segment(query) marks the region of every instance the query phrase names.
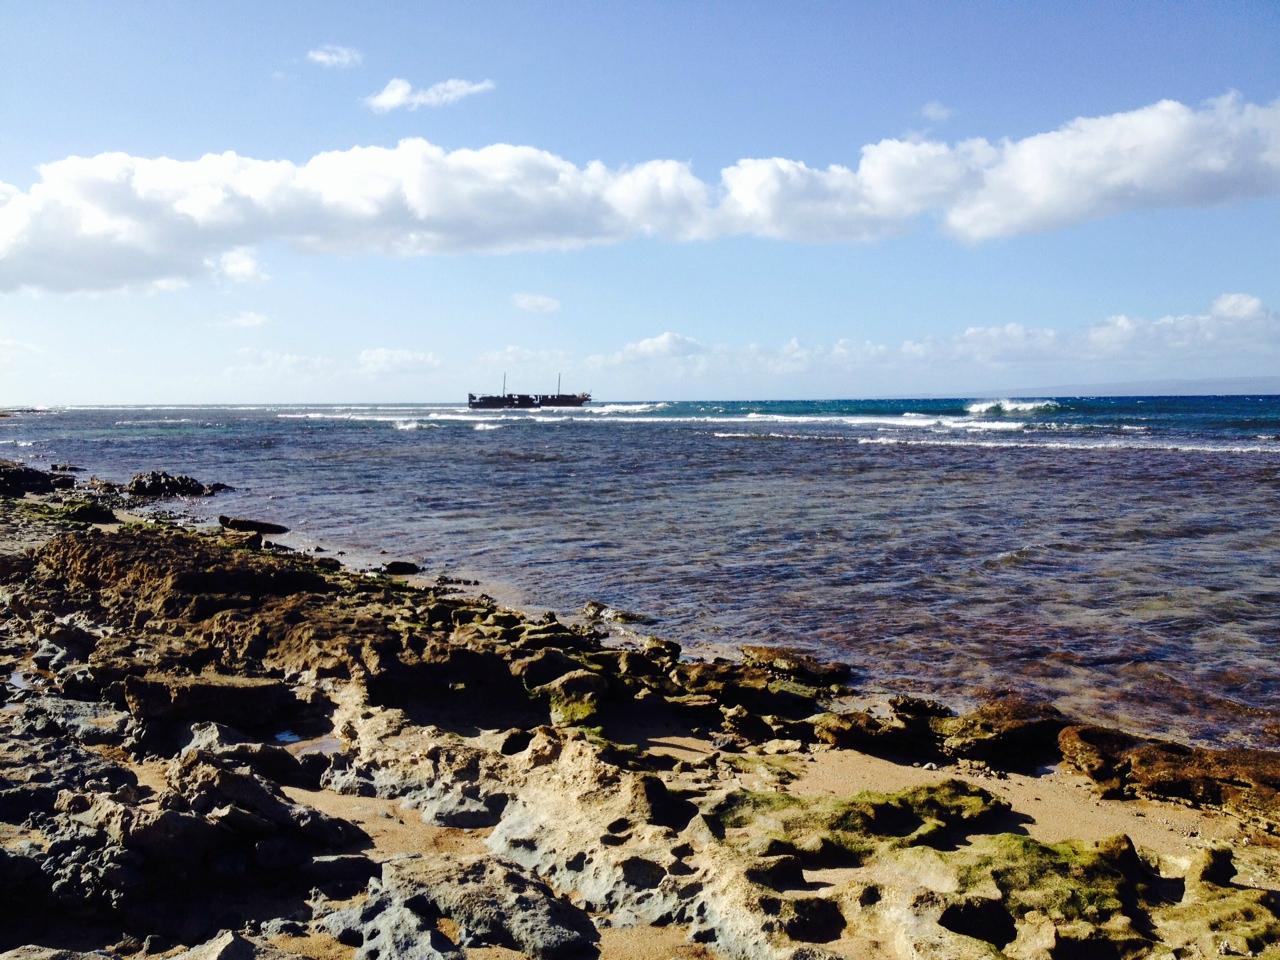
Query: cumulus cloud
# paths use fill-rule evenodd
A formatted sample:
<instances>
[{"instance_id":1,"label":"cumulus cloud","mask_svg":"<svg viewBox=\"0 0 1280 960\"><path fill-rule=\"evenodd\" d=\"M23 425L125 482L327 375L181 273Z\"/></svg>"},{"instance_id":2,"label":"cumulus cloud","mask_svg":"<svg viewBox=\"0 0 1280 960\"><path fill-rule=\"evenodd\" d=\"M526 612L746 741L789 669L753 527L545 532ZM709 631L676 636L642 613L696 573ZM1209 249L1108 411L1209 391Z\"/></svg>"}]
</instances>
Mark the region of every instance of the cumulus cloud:
<instances>
[{"instance_id":1,"label":"cumulus cloud","mask_svg":"<svg viewBox=\"0 0 1280 960\"><path fill-rule=\"evenodd\" d=\"M1099 357L1118 357L1141 361L1154 357L1177 355L1205 358L1222 355L1259 357L1280 355L1280 313L1268 308L1258 297L1241 293L1229 293L1216 298L1207 311L1193 314L1167 315L1154 319L1116 315L1089 327L1084 336L1084 343L1092 355Z\"/></svg>"},{"instance_id":2,"label":"cumulus cloud","mask_svg":"<svg viewBox=\"0 0 1280 960\"><path fill-rule=\"evenodd\" d=\"M308 60L326 68L349 68L359 65L363 59L360 50L339 45L327 44L311 50L306 55Z\"/></svg>"},{"instance_id":3,"label":"cumulus cloud","mask_svg":"<svg viewBox=\"0 0 1280 960\"><path fill-rule=\"evenodd\" d=\"M438 82L424 89L414 89L408 81L401 78L392 78L381 91L366 98L365 102L370 109L379 114L402 108L414 110L424 107L431 108L449 105L468 97L494 90L497 84L488 79L477 82L454 78Z\"/></svg>"},{"instance_id":4,"label":"cumulus cloud","mask_svg":"<svg viewBox=\"0 0 1280 960\"><path fill-rule=\"evenodd\" d=\"M1219 296L1206 312L1146 319L1120 315L1083 327L1056 329L1013 322L967 327L950 335L886 342L845 338L828 344L805 344L795 337L776 345L707 343L671 331L627 344L616 352L583 357L582 365L589 370L664 370L676 376L711 376L726 380L759 375L769 378L878 371L916 377L923 369L949 365L963 370L994 375L1022 372L1033 375L1064 364L1088 365L1118 373L1138 366L1153 372L1172 371L1206 376L1222 372L1225 357L1250 365L1280 357L1280 314L1252 295L1235 293Z\"/></svg>"},{"instance_id":5,"label":"cumulus cloud","mask_svg":"<svg viewBox=\"0 0 1280 960\"><path fill-rule=\"evenodd\" d=\"M221 266L224 254L275 237L311 252L413 254L568 249L659 232L683 237L701 215L705 188L685 165L663 160L615 170L594 162L581 167L543 150L503 144L451 152L416 137L390 147L362 147L318 154L305 163L254 160L229 152L187 161L113 153L70 158L40 167L40 180L26 192L0 185L0 289L101 290L199 276Z\"/></svg>"},{"instance_id":6,"label":"cumulus cloud","mask_svg":"<svg viewBox=\"0 0 1280 960\"><path fill-rule=\"evenodd\" d=\"M640 360L644 361L696 356L706 353L708 348L701 342L696 339L673 332L667 331L656 336L629 343L610 358L610 362L617 363Z\"/></svg>"},{"instance_id":7,"label":"cumulus cloud","mask_svg":"<svg viewBox=\"0 0 1280 960\"><path fill-rule=\"evenodd\" d=\"M722 170L718 182L700 180L686 161L654 160L615 169L595 161L580 165L535 147L503 144L449 151L417 137L390 147L361 147L320 153L303 163L249 158L230 152L186 160L109 153L45 163L29 189L0 183L0 290L22 288L69 291L172 284L212 274L247 280L261 275L251 248L274 239L308 252L413 255L563 250L645 236L681 241L740 235L809 242L871 241L931 221L968 243L1061 226L1148 206L1199 206L1280 193L1280 101L1260 107L1231 94L1194 108L1170 100L1111 116L1077 119L1053 131L1014 141L887 139L862 147L856 166L815 167L787 158L746 158ZM421 93L388 86L383 104L410 106Z\"/></svg>"},{"instance_id":8,"label":"cumulus cloud","mask_svg":"<svg viewBox=\"0 0 1280 960\"><path fill-rule=\"evenodd\" d=\"M1058 332L1048 328L1032 328L1016 322L988 326L971 326L951 337L941 339L907 340L901 344L899 351L903 356L919 360L987 365L1036 362L1057 357L1060 340Z\"/></svg>"},{"instance_id":9,"label":"cumulus cloud","mask_svg":"<svg viewBox=\"0 0 1280 960\"><path fill-rule=\"evenodd\" d=\"M957 199L946 214L948 227L971 241L1052 228L1127 210L1174 205L1204 205L1274 193L1280 189L1280 101L1263 107L1245 103L1234 93L1209 102L1200 110L1169 99L1135 111L1091 118L1079 118L1054 131L1003 143L996 148L994 162L984 169L979 186Z\"/></svg>"},{"instance_id":10,"label":"cumulus cloud","mask_svg":"<svg viewBox=\"0 0 1280 960\"><path fill-rule=\"evenodd\" d=\"M511 302L516 308L528 312L546 314L557 312L561 306L561 302L554 297L533 293L522 292L512 295Z\"/></svg>"},{"instance_id":11,"label":"cumulus cloud","mask_svg":"<svg viewBox=\"0 0 1280 960\"><path fill-rule=\"evenodd\" d=\"M356 372L363 376L380 376L402 374L441 366L434 354L399 348L378 347L362 350L357 357Z\"/></svg>"}]
</instances>

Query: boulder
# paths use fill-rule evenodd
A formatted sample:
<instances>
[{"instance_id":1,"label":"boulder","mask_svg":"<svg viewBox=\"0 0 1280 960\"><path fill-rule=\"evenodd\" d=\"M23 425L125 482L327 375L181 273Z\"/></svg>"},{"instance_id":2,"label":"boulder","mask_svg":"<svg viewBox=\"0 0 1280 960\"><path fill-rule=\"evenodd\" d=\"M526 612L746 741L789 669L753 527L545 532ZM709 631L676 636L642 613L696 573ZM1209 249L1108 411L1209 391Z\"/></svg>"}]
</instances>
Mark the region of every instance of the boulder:
<instances>
[{"instance_id":1,"label":"boulder","mask_svg":"<svg viewBox=\"0 0 1280 960\"><path fill-rule=\"evenodd\" d=\"M74 479L67 476L58 476L38 470L10 460L0 460L0 496L9 497L21 497L27 493L39 494L45 493L74 484Z\"/></svg>"},{"instance_id":2,"label":"boulder","mask_svg":"<svg viewBox=\"0 0 1280 960\"><path fill-rule=\"evenodd\" d=\"M1016 695L1009 695L986 701L974 710L958 717L941 716L932 718L930 725L940 740L940 748L944 754L958 758L979 759L1004 768L1029 768L1056 758L1058 733L1068 724L1067 718L1053 706Z\"/></svg>"},{"instance_id":3,"label":"boulder","mask_svg":"<svg viewBox=\"0 0 1280 960\"><path fill-rule=\"evenodd\" d=\"M762 667L805 683L816 685L826 685L843 682L849 675L849 668L847 664L823 661L806 652L790 647L773 647L754 645L744 645L741 649L743 662L752 666Z\"/></svg>"},{"instance_id":4,"label":"boulder","mask_svg":"<svg viewBox=\"0 0 1280 960\"><path fill-rule=\"evenodd\" d=\"M594 945L599 937L587 914L518 866L490 855L466 856L435 854L409 856L384 863L381 878L370 883L369 900L356 925L364 944L397 939L397 934L411 931L421 936L442 916L456 925L458 946L466 947L499 946L518 951L534 960L564 960L595 955ZM325 924L341 940L342 927L358 917L352 916ZM397 951L384 956L405 956Z\"/></svg>"},{"instance_id":5,"label":"boulder","mask_svg":"<svg viewBox=\"0 0 1280 960\"><path fill-rule=\"evenodd\" d=\"M119 519L111 509L103 504L92 500L84 500L65 506L63 513L64 517L73 521L92 524L113 524L119 522Z\"/></svg>"},{"instance_id":6,"label":"boulder","mask_svg":"<svg viewBox=\"0 0 1280 960\"><path fill-rule=\"evenodd\" d=\"M582 612L584 619L591 621L603 621L623 625L646 625L654 623L654 619L643 614L610 607L596 600L592 600L583 605Z\"/></svg>"},{"instance_id":7,"label":"boulder","mask_svg":"<svg viewBox=\"0 0 1280 960\"><path fill-rule=\"evenodd\" d=\"M171 957L170 960L286 960L298 956L255 943L232 931L226 930L207 942Z\"/></svg>"},{"instance_id":8,"label":"boulder","mask_svg":"<svg viewBox=\"0 0 1280 960\"><path fill-rule=\"evenodd\" d=\"M579 668L564 674L552 681L535 688L534 693L546 697L550 707L552 721L558 726L571 726L585 723L596 716L601 699L608 690L608 681L598 673Z\"/></svg>"},{"instance_id":9,"label":"boulder","mask_svg":"<svg viewBox=\"0 0 1280 960\"><path fill-rule=\"evenodd\" d=\"M406 905L395 903L390 897L376 897L362 904L331 913L318 923L318 927L345 945L355 947L354 960L463 960L463 954L447 937L434 927L430 919Z\"/></svg>"},{"instance_id":10,"label":"boulder","mask_svg":"<svg viewBox=\"0 0 1280 960\"><path fill-rule=\"evenodd\" d=\"M201 722L191 726L191 739L181 754L202 753L207 759L226 767L245 767L268 780L284 785L315 789L318 785L318 777L296 757L282 746L245 740L233 730L213 722Z\"/></svg>"},{"instance_id":11,"label":"boulder","mask_svg":"<svg viewBox=\"0 0 1280 960\"><path fill-rule=\"evenodd\" d=\"M264 521L220 515L218 519L219 523L223 528L237 532L267 534L280 534L287 533L289 528L280 524Z\"/></svg>"},{"instance_id":12,"label":"boulder","mask_svg":"<svg viewBox=\"0 0 1280 960\"><path fill-rule=\"evenodd\" d=\"M387 575L394 576L404 576L413 575L421 573L421 567L417 564L412 562L396 560L385 563L381 568L381 572Z\"/></svg>"},{"instance_id":13,"label":"boulder","mask_svg":"<svg viewBox=\"0 0 1280 960\"><path fill-rule=\"evenodd\" d=\"M221 490L230 489L224 484L207 485L187 475L174 475L160 471L152 471L147 473L135 475L123 488L126 493L136 497L149 498L196 497L209 496Z\"/></svg>"},{"instance_id":14,"label":"boulder","mask_svg":"<svg viewBox=\"0 0 1280 960\"><path fill-rule=\"evenodd\" d=\"M244 730L260 730L268 728L296 712L300 705L287 684L275 679L214 674L179 675L175 674L149 673L141 676L128 676L124 682L124 699L129 712L140 720L188 724L195 721L213 721Z\"/></svg>"}]
</instances>

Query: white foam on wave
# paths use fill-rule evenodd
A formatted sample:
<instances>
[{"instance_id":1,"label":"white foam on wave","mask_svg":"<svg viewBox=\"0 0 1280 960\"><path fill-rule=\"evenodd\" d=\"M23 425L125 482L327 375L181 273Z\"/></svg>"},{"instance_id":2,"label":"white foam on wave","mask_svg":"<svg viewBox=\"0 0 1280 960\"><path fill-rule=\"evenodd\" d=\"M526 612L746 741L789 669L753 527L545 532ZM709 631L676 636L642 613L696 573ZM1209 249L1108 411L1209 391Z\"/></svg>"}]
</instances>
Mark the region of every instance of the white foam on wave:
<instances>
[{"instance_id":1,"label":"white foam on wave","mask_svg":"<svg viewBox=\"0 0 1280 960\"><path fill-rule=\"evenodd\" d=\"M1170 442L1166 443L1132 440L1094 441L1059 441L971 440L941 438L933 439L923 439L899 437L849 438L859 444L956 446L961 447L1078 450L1098 451L1103 450L1154 451L1223 454L1267 454L1280 455L1280 446L1244 445L1218 445Z\"/></svg>"},{"instance_id":2,"label":"white foam on wave","mask_svg":"<svg viewBox=\"0 0 1280 960\"><path fill-rule=\"evenodd\" d=\"M1055 409L1060 405L1054 400L1015 400L1006 398L974 401L965 406L966 412L971 415L980 415L1035 412L1034 411Z\"/></svg>"},{"instance_id":3,"label":"white foam on wave","mask_svg":"<svg viewBox=\"0 0 1280 960\"><path fill-rule=\"evenodd\" d=\"M1021 430L1027 425L1019 421L1000 421L978 420L966 417L940 416L912 413L895 416L855 415L797 415L750 413L743 417L706 418L712 422L740 422L744 420L755 423L831 424L852 427L872 427L876 428L924 430Z\"/></svg>"},{"instance_id":4,"label":"white foam on wave","mask_svg":"<svg viewBox=\"0 0 1280 960\"><path fill-rule=\"evenodd\" d=\"M601 408L526 410L504 412L478 411L455 407L429 410L412 416L382 412L302 412L276 413L279 419L328 420L390 423L397 426L405 422L524 423L550 424L571 421L579 423L668 425L673 424L783 424L828 425L870 429L956 431L1018 431L1028 426L1024 422L1013 420L987 420L968 417L942 416L913 413L898 415L806 415L751 413L740 415L705 416L634 416L646 412L641 406L655 412L669 404L609 404ZM606 415L583 418L582 411ZM624 412L628 415L609 416Z\"/></svg>"},{"instance_id":5,"label":"white foam on wave","mask_svg":"<svg viewBox=\"0 0 1280 960\"><path fill-rule=\"evenodd\" d=\"M505 424L486 422L475 423L474 430L479 431L488 431L502 429Z\"/></svg>"},{"instance_id":6,"label":"white foam on wave","mask_svg":"<svg viewBox=\"0 0 1280 960\"><path fill-rule=\"evenodd\" d=\"M615 403L596 406L577 408L586 413L602 415L625 414L643 414L665 409L670 406L670 402L656 402L654 403Z\"/></svg>"},{"instance_id":7,"label":"white foam on wave","mask_svg":"<svg viewBox=\"0 0 1280 960\"><path fill-rule=\"evenodd\" d=\"M858 445L897 446L929 446L1004 449L1043 449L1085 451L1140 451L1221 454L1265 454L1280 455L1280 443L1265 445L1219 445L1171 442L1163 443L1134 439L1117 439L1109 441L1086 441L982 440L943 436L933 438L892 436L860 437L818 434L743 431L739 432L715 432L712 436L722 439L772 439L854 443ZM1280 440L1280 437L1260 437L1256 439Z\"/></svg>"},{"instance_id":8,"label":"white foam on wave","mask_svg":"<svg viewBox=\"0 0 1280 960\"><path fill-rule=\"evenodd\" d=\"M393 425L396 430L403 431L413 431L421 429L441 429L440 425L433 423L427 423L420 420L410 419L402 419L394 421Z\"/></svg>"}]
</instances>

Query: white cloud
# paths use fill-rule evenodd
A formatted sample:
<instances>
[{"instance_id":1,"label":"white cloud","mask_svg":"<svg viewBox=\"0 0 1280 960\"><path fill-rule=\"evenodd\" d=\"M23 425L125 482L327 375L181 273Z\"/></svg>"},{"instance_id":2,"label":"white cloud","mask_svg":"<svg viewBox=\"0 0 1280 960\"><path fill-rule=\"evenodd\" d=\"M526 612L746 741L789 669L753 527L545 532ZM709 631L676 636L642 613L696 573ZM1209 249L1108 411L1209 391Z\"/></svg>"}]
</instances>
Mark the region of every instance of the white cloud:
<instances>
[{"instance_id":1,"label":"white cloud","mask_svg":"<svg viewBox=\"0 0 1280 960\"><path fill-rule=\"evenodd\" d=\"M656 336L626 344L619 355L626 360L647 360L694 356L707 353L707 347L698 340L674 332L668 331Z\"/></svg>"},{"instance_id":2,"label":"white cloud","mask_svg":"<svg viewBox=\"0 0 1280 960\"><path fill-rule=\"evenodd\" d=\"M440 362L433 354L402 349L379 347L362 350L357 357L356 372L363 376L372 376L402 374L440 366Z\"/></svg>"},{"instance_id":3,"label":"white cloud","mask_svg":"<svg viewBox=\"0 0 1280 960\"><path fill-rule=\"evenodd\" d=\"M269 323L269 318L260 313L252 311L241 311L241 312L221 322L221 326L245 329L259 328Z\"/></svg>"},{"instance_id":4,"label":"white cloud","mask_svg":"<svg viewBox=\"0 0 1280 960\"><path fill-rule=\"evenodd\" d=\"M233 282L242 283L269 279L269 275L263 271L252 250L247 247L238 247L220 254L215 258L209 258L207 265L220 275Z\"/></svg>"},{"instance_id":5,"label":"white cloud","mask_svg":"<svg viewBox=\"0 0 1280 960\"><path fill-rule=\"evenodd\" d=\"M427 88L415 90L409 82L401 78L392 78L381 91L366 98L366 105L375 112L384 113L401 108L415 110L421 107L433 108L453 104L467 97L494 90L496 85L491 79L475 82L454 78L436 83Z\"/></svg>"},{"instance_id":6,"label":"white cloud","mask_svg":"<svg viewBox=\"0 0 1280 960\"><path fill-rule=\"evenodd\" d=\"M942 123L949 119L953 115L953 111L947 106L936 100L931 100L923 105L920 111L921 116L925 119L933 123Z\"/></svg>"},{"instance_id":7,"label":"white cloud","mask_svg":"<svg viewBox=\"0 0 1280 960\"><path fill-rule=\"evenodd\" d=\"M28 190L0 183L0 290L22 287L61 291L147 287L221 274L241 280L261 275L250 248L277 239L309 252L408 255L563 250L645 236L678 241L740 234L805 242L866 241L908 229L920 218L939 222L966 242L1047 229L1129 210L1160 206L1197 206L1280 193L1280 102L1258 107L1232 94L1195 108L1171 101L1105 117L1077 119L1056 130L1015 141L888 139L862 147L857 166L814 167L786 158L746 158L722 170L717 184L703 182L684 161L655 160L616 169L594 161L581 166L539 148L501 144L449 151L416 137L389 147L360 147L317 154L304 163L255 159L228 152L188 161L113 153L68 158L43 165Z\"/></svg>"},{"instance_id":8,"label":"white cloud","mask_svg":"<svg viewBox=\"0 0 1280 960\"><path fill-rule=\"evenodd\" d=\"M912 218L941 206L974 181L976 165L991 148L978 140L953 147L938 142L886 140L862 148L862 156L857 169L835 164L819 170L801 162L779 158L742 160L721 172L726 195L719 211L722 231L798 241L866 241L904 229Z\"/></svg>"},{"instance_id":9,"label":"white cloud","mask_svg":"<svg viewBox=\"0 0 1280 960\"><path fill-rule=\"evenodd\" d=\"M561 306L561 302L556 298L540 294L523 292L512 295L511 302L518 309L529 312L547 314L557 312Z\"/></svg>"},{"instance_id":10,"label":"white cloud","mask_svg":"<svg viewBox=\"0 0 1280 960\"><path fill-rule=\"evenodd\" d=\"M1054 131L997 145L994 161L983 169L979 187L957 198L945 215L949 228L965 239L978 240L1058 227L1129 210L1163 206L1200 206L1280 192L1280 101L1263 107L1245 103L1233 93L1210 102L1198 110L1170 99L1134 111L1093 118L1079 118Z\"/></svg>"},{"instance_id":11,"label":"white cloud","mask_svg":"<svg viewBox=\"0 0 1280 960\"><path fill-rule=\"evenodd\" d=\"M0 289L100 290L208 275L228 252L277 237L311 252L413 254L568 249L670 230L681 236L698 219L703 188L686 165L662 160L614 171L597 162L580 167L542 150L502 144L450 152L416 137L390 147L361 147L318 154L304 164L255 160L232 153L210 154L193 161L139 158L119 153L70 158L40 167L40 180L26 192L0 186Z\"/></svg>"},{"instance_id":12,"label":"white cloud","mask_svg":"<svg viewBox=\"0 0 1280 960\"><path fill-rule=\"evenodd\" d=\"M1280 356L1280 314L1269 308L1257 297L1240 292L1218 296L1205 313L1168 315L1153 320L1117 314L1089 327L1082 339L1089 354L1101 358L1120 358L1131 362L1148 363L1172 357L1192 358L1202 360L1227 356L1258 360Z\"/></svg>"},{"instance_id":13,"label":"white cloud","mask_svg":"<svg viewBox=\"0 0 1280 960\"><path fill-rule=\"evenodd\" d=\"M794 337L778 345L706 343L671 331L627 344L616 352L584 357L581 364L587 370L635 371L643 378L664 375L671 384L683 377L706 378L728 384L761 377L766 381L799 376L890 374L917 381L923 372L945 367L990 378L1023 375L1040 379L1052 368L1074 365L1097 377L1100 370L1115 375L1137 368L1160 375L1211 376L1237 366L1244 373L1280 359L1280 314L1249 294L1220 295L1206 313L1165 316L1152 320L1119 315L1089 326L1058 330L1012 322L970 326L951 335L884 343L846 338L827 344L806 344ZM561 358L568 370L578 365L570 358Z\"/></svg>"},{"instance_id":14,"label":"white cloud","mask_svg":"<svg viewBox=\"0 0 1280 960\"><path fill-rule=\"evenodd\" d=\"M308 60L327 68L349 68L359 65L363 59L360 50L339 45L327 44L311 50L306 55Z\"/></svg>"}]
</instances>

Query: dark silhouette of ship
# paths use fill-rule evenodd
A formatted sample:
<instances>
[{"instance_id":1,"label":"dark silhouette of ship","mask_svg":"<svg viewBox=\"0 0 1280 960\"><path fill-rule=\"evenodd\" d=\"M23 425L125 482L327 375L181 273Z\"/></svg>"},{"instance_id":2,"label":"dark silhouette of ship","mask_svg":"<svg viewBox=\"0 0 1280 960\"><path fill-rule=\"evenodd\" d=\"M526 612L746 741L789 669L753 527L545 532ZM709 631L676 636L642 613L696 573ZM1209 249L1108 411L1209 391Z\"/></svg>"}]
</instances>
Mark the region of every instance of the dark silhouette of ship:
<instances>
[{"instance_id":1,"label":"dark silhouette of ship","mask_svg":"<svg viewBox=\"0 0 1280 960\"><path fill-rule=\"evenodd\" d=\"M553 394L519 394L506 392L506 377L504 373L502 393L495 395L482 395L468 394L468 408L486 410L495 409L537 409L543 407L580 407L591 400L591 393L566 394L561 392L561 379L559 375L557 381L557 392Z\"/></svg>"}]
</instances>

